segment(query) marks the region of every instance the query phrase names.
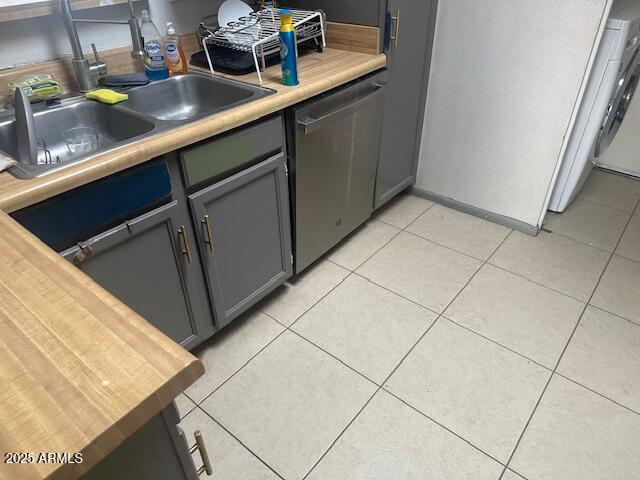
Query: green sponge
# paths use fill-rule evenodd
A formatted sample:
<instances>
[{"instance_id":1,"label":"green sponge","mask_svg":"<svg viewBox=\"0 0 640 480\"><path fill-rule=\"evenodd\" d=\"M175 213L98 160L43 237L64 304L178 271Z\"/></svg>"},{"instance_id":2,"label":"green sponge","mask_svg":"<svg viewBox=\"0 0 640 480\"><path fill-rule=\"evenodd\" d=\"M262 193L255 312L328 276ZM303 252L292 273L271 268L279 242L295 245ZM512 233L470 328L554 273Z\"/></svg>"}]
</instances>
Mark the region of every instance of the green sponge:
<instances>
[{"instance_id":1,"label":"green sponge","mask_svg":"<svg viewBox=\"0 0 640 480\"><path fill-rule=\"evenodd\" d=\"M19 81L10 83L9 86L12 94L19 86L26 95L30 102L33 102L58 97L61 93L60 85L51 74L37 74L22 79Z\"/></svg>"}]
</instances>

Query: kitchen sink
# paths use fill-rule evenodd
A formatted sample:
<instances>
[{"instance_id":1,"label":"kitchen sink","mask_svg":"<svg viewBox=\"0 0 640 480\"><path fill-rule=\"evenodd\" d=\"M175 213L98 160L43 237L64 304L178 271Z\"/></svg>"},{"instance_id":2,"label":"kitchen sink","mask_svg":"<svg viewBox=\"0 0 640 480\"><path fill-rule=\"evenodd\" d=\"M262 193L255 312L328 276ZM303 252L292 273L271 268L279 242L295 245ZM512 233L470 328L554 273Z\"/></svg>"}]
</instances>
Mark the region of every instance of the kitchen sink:
<instances>
[{"instance_id":1,"label":"kitchen sink","mask_svg":"<svg viewBox=\"0 0 640 480\"><path fill-rule=\"evenodd\" d=\"M172 121L194 120L253 100L269 94L270 90L218 77L196 74L189 74L170 78L128 90L129 99L122 104L130 109L149 115L159 120Z\"/></svg>"},{"instance_id":2,"label":"kitchen sink","mask_svg":"<svg viewBox=\"0 0 640 480\"><path fill-rule=\"evenodd\" d=\"M18 178L31 178L41 176L69 165L89 159L98 154L149 136L252 101L273 93L272 90L233 80L196 73L189 73L184 75L173 77L146 85L121 90L129 95L129 99L114 105L108 105L80 97L66 99L49 105L34 105L35 136L38 144L38 164L29 164L21 162L9 169ZM91 127L98 133L97 149L85 154L71 153L64 139L63 132L76 127ZM4 118L0 117L0 152L17 159L17 147L15 117L12 112Z\"/></svg>"},{"instance_id":3,"label":"kitchen sink","mask_svg":"<svg viewBox=\"0 0 640 480\"><path fill-rule=\"evenodd\" d=\"M38 147L38 164L28 164L19 162L14 173L21 177L33 177L72 161L81 159L82 155L70 153L63 136L65 131L80 126L93 128L97 135L97 152L107 150L128 140L151 132L156 125L142 116L100 103L89 101L80 101L34 112L35 128ZM15 118L0 123L0 149L13 158L17 158L17 148L15 130Z\"/></svg>"}]
</instances>

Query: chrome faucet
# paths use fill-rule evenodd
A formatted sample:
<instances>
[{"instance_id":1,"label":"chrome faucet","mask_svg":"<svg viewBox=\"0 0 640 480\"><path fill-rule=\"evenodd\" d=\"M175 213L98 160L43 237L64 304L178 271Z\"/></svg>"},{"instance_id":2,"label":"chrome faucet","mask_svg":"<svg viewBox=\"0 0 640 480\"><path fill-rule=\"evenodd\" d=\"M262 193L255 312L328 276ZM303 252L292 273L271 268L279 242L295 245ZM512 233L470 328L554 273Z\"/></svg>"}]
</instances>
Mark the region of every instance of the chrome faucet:
<instances>
[{"instance_id":1,"label":"chrome faucet","mask_svg":"<svg viewBox=\"0 0 640 480\"><path fill-rule=\"evenodd\" d=\"M127 21L112 20L86 19L74 18L71 11L70 0L61 0L61 11L64 22L73 53L73 58L72 63L81 91L88 91L93 89L97 86L99 76L107 74L107 68L105 63L101 62L94 43L92 43L92 48L95 56L96 62L92 64L84 57L76 28L76 23L96 23L129 25L133 48L131 52L132 59L142 59L144 56L144 49L142 36L139 24L135 14L132 0L128 0L130 17Z\"/></svg>"}]
</instances>

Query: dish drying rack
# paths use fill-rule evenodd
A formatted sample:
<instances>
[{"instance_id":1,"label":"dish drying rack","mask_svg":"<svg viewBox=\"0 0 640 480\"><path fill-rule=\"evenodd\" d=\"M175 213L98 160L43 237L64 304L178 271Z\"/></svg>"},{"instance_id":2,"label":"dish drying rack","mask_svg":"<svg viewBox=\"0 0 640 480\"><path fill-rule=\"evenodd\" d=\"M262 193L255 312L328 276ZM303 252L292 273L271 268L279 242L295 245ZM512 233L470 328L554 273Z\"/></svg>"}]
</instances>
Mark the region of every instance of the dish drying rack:
<instances>
[{"instance_id":1,"label":"dish drying rack","mask_svg":"<svg viewBox=\"0 0 640 480\"><path fill-rule=\"evenodd\" d=\"M280 27L280 19L277 8L266 6L246 17L242 17L236 22L230 22L227 26L216 28L201 24L202 43L209 67L213 75L214 71L209 51L206 45L215 45L245 52L251 52L260 84L264 83L260 71L266 67L265 57L280 51L279 31ZM325 32L326 24L323 13L319 11L314 11L291 9L293 23L295 30L297 43L299 44L313 39L319 49L326 47Z\"/></svg>"}]
</instances>

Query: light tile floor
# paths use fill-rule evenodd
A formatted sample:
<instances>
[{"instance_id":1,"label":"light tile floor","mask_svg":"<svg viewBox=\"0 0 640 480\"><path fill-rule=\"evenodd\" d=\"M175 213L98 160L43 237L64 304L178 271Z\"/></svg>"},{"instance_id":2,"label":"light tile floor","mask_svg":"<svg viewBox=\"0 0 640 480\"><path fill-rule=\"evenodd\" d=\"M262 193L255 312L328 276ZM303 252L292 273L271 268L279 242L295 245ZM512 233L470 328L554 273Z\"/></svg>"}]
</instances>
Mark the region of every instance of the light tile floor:
<instances>
[{"instance_id":1,"label":"light tile floor","mask_svg":"<svg viewBox=\"0 0 640 480\"><path fill-rule=\"evenodd\" d=\"M374 480L383 479L640 480L640 182L597 170L574 205L566 214L549 216L544 231L534 238L404 193L336 249L197 350L206 367L206 375L177 399L185 431L202 430L219 480L279 479Z\"/></svg>"}]
</instances>

